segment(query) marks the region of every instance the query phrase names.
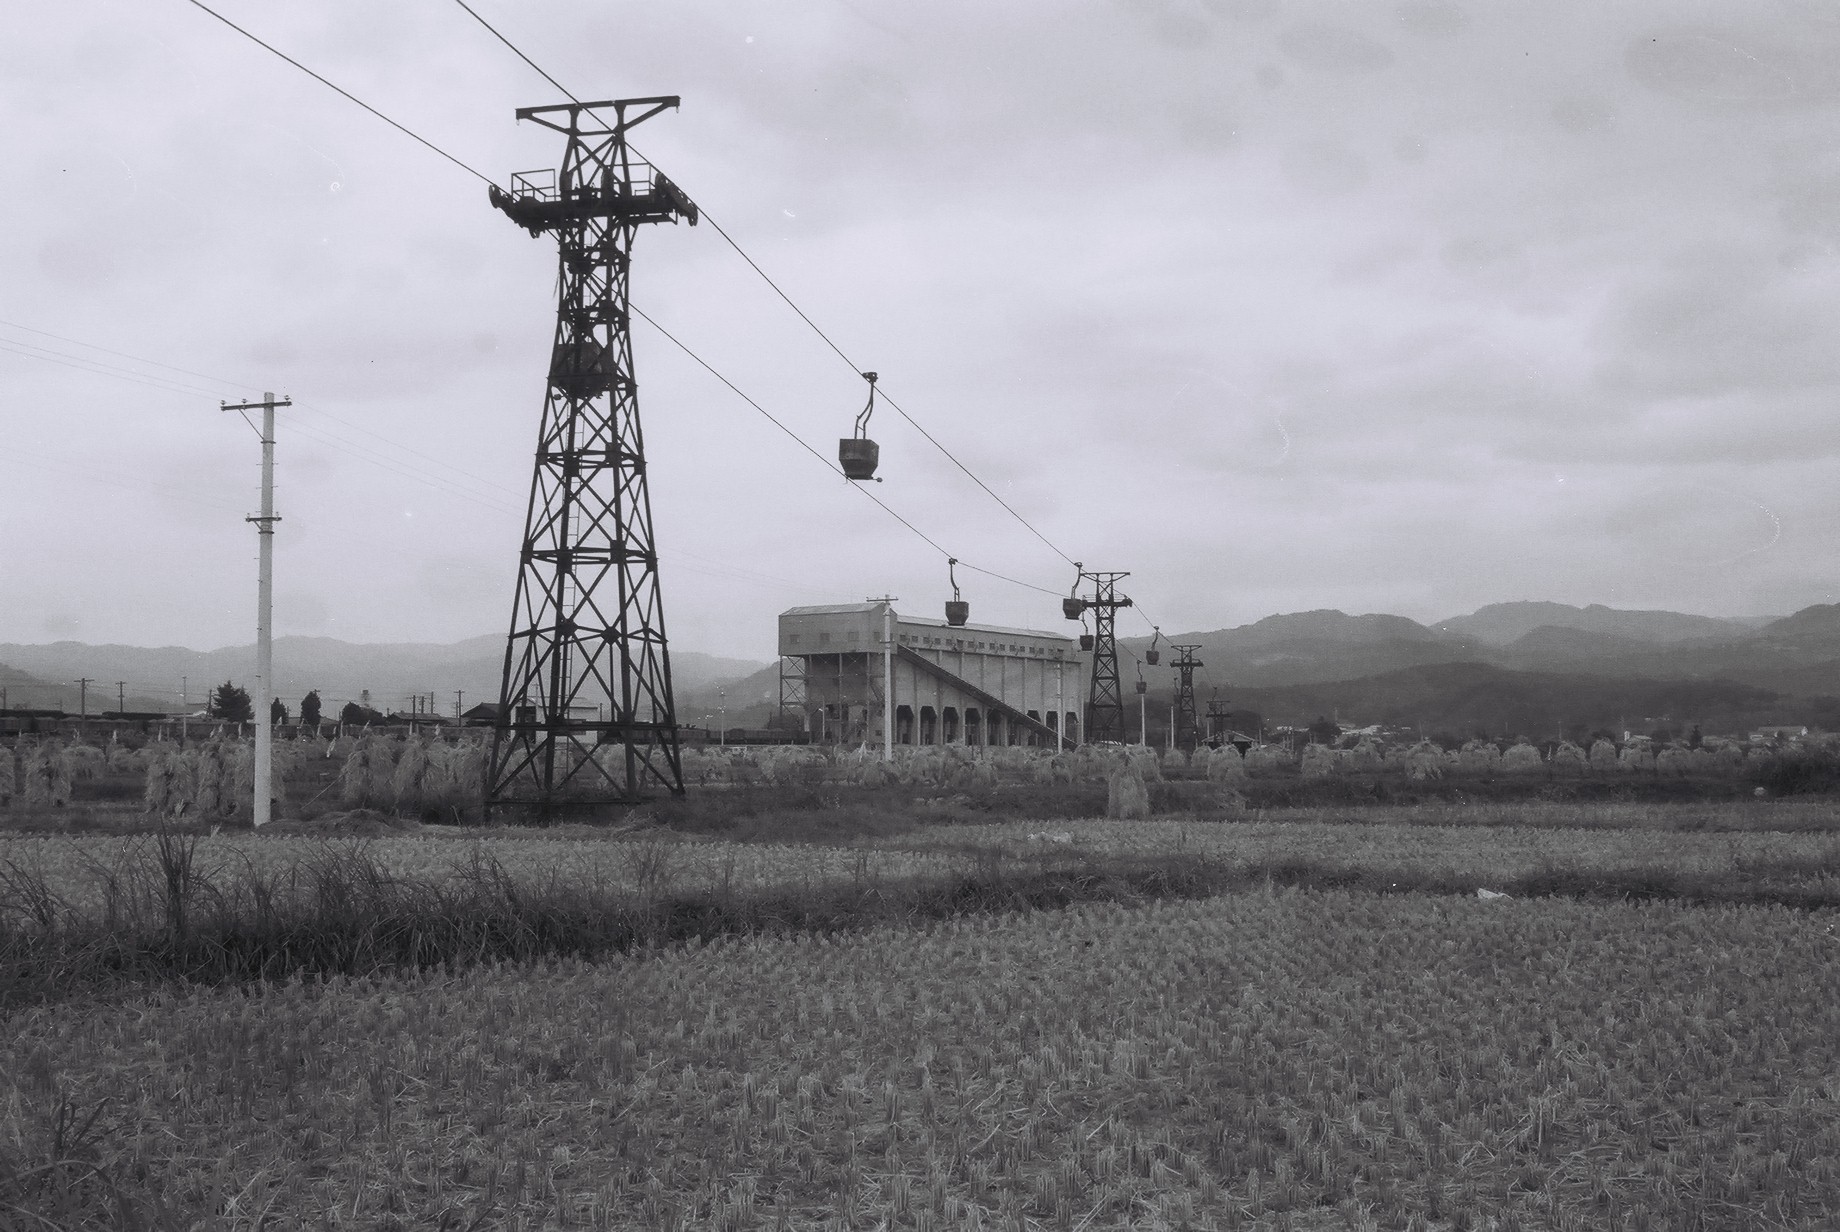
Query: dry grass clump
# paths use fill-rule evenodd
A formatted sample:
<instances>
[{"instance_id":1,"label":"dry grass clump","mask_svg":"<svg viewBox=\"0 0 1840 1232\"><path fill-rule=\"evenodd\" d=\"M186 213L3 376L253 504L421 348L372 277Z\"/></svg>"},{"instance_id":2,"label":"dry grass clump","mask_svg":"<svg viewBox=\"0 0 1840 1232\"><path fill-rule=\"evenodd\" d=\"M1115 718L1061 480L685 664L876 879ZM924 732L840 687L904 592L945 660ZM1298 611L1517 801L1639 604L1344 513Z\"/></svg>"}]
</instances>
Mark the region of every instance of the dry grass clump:
<instances>
[{"instance_id":1,"label":"dry grass clump","mask_svg":"<svg viewBox=\"0 0 1840 1232\"><path fill-rule=\"evenodd\" d=\"M1839 1005L1818 978L1833 943L1796 912L1602 904L1494 902L1284 891L1137 908L1108 905L865 932L676 946L593 964L573 961L276 986L259 994L201 992L115 1007L71 1006L15 1019L0 1040L0 1203L48 1202L33 1180L65 1167L108 1183L67 1191L60 1227L163 1210L179 1225L278 1226L437 1227L1014 1229L1021 1228L1824 1229L1840 1186Z\"/></svg>"},{"instance_id":2,"label":"dry grass clump","mask_svg":"<svg viewBox=\"0 0 1840 1232\"><path fill-rule=\"evenodd\" d=\"M22 799L29 805L63 808L69 804L74 780L72 760L65 757L63 745L58 740L45 740L22 746Z\"/></svg>"},{"instance_id":3,"label":"dry grass clump","mask_svg":"<svg viewBox=\"0 0 1840 1232\"><path fill-rule=\"evenodd\" d=\"M1300 764L1303 778L1323 778L1333 774L1335 769L1335 752L1325 745L1309 744L1302 750Z\"/></svg>"},{"instance_id":4,"label":"dry grass clump","mask_svg":"<svg viewBox=\"0 0 1840 1232\"><path fill-rule=\"evenodd\" d=\"M249 820L253 813L254 758L252 744L233 737L217 736L189 749L174 749L158 754L147 767L143 798L144 810L156 818L168 820L195 820L216 825L236 819Z\"/></svg>"},{"instance_id":5,"label":"dry grass clump","mask_svg":"<svg viewBox=\"0 0 1840 1232\"><path fill-rule=\"evenodd\" d=\"M346 738L328 747L327 756L340 756L340 743L347 743L337 781L339 803L346 809L369 809L449 823L482 821L486 749L483 740L474 736L453 744L437 738L367 732L355 738Z\"/></svg>"},{"instance_id":6,"label":"dry grass clump","mask_svg":"<svg viewBox=\"0 0 1840 1232\"><path fill-rule=\"evenodd\" d=\"M1209 781L1217 783L1238 781L1245 777L1247 770L1245 759L1235 746L1226 745L1209 753L1206 764L1206 776Z\"/></svg>"},{"instance_id":7,"label":"dry grass clump","mask_svg":"<svg viewBox=\"0 0 1840 1232\"><path fill-rule=\"evenodd\" d=\"M1150 816L1150 799L1145 777L1135 762L1128 762L1112 774L1108 782L1107 816L1115 820L1144 820Z\"/></svg>"}]
</instances>

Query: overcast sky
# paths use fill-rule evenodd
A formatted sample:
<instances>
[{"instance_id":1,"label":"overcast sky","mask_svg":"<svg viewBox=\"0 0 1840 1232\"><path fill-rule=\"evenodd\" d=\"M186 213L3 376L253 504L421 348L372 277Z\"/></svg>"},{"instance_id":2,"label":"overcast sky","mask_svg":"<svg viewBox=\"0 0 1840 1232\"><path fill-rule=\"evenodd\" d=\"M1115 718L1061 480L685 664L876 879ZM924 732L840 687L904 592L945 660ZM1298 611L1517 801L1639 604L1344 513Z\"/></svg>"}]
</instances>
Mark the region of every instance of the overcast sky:
<instances>
[{"instance_id":1,"label":"overcast sky","mask_svg":"<svg viewBox=\"0 0 1840 1232\"><path fill-rule=\"evenodd\" d=\"M580 97L683 96L634 141L727 229L862 368L1069 557L1133 574L1123 586L1165 630L1210 629L1320 606L1436 619L1523 597L1748 616L1833 601L1840 529L1840 7L1827 0L1527 4L1170 0L1104 4L476 0L475 7ZM505 628L554 316L555 250L490 209L482 183L180 0L27 0L0 43L0 160L7 169L0 293L0 641L86 640L213 647L253 640L258 441L217 399L291 393L279 432L276 630L365 641L447 641ZM641 323L634 340L669 629L676 646L767 659L781 608L894 593L905 611L936 612L948 593L944 560ZM220 11L493 179L558 162L560 139L512 113L560 96L449 0L280 5L224 0ZM634 249L633 301L826 455L848 431L865 386L706 226L643 230ZM963 560L1059 592L1074 570L895 416L881 411L882 499ZM974 620L1065 630L1055 597L960 571Z\"/></svg>"}]
</instances>

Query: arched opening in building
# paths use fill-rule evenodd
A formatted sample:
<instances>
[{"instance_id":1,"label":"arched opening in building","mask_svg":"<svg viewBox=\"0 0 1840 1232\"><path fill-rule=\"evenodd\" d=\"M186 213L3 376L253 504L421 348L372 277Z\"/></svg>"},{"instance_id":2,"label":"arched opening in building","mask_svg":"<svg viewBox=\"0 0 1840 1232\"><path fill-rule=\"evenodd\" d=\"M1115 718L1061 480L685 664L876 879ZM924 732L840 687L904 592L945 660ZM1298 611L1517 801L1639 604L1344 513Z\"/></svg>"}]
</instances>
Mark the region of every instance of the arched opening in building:
<instances>
[{"instance_id":1,"label":"arched opening in building","mask_svg":"<svg viewBox=\"0 0 1840 1232\"><path fill-rule=\"evenodd\" d=\"M905 704L896 706L895 717L895 738L897 744L914 744L914 718L912 709Z\"/></svg>"},{"instance_id":2,"label":"arched opening in building","mask_svg":"<svg viewBox=\"0 0 1840 1232\"><path fill-rule=\"evenodd\" d=\"M984 743L984 733L982 719L979 709L972 707L966 707L964 714L964 738L967 745L977 746Z\"/></svg>"},{"instance_id":3,"label":"arched opening in building","mask_svg":"<svg viewBox=\"0 0 1840 1232\"><path fill-rule=\"evenodd\" d=\"M1031 747L1037 746L1040 742L1039 733L1031 728L1027 735L1026 744ZM1041 716L1039 711L1031 709L1026 712L1029 719L1036 723L1041 722Z\"/></svg>"},{"instance_id":4,"label":"arched opening in building","mask_svg":"<svg viewBox=\"0 0 1840 1232\"><path fill-rule=\"evenodd\" d=\"M1009 737L1006 717L1002 712L992 711L988 715L986 721L986 740L988 744L1000 746L1006 744Z\"/></svg>"},{"instance_id":5,"label":"arched opening in building","mask_svg":"<svg viewBox=\"0 0 1840 1232\"><path fill-rule=\"evenodd\" d=\"M1077 745L1079 741L1079 718L1074 712L1067 712L1064 720L1063 731L1066 739Z\"/></svg>"},{"instance_id":6,"label":"arched opening in building","mask_svg":"<svg viewBox=\"0 0 1840 1232\"><path fill-rule=\"evenodd\" d=\"M960 733L960 721L958 709L954 707L944 707L942 711L941 736L941 742L949 744L958 742Z\"/></svg>"},{"instance_id":7,"label":"arched opening in building","mask_svg":"<svg viewBox=\"0 0 1840 1232\"><path fill-rule=\"evenodd\" d=\"M922 745L932 745L937 743L938 720L934 708L930 706L922 706L920 710L919 735L918 743Z\"/></svg>"}]
</instances>

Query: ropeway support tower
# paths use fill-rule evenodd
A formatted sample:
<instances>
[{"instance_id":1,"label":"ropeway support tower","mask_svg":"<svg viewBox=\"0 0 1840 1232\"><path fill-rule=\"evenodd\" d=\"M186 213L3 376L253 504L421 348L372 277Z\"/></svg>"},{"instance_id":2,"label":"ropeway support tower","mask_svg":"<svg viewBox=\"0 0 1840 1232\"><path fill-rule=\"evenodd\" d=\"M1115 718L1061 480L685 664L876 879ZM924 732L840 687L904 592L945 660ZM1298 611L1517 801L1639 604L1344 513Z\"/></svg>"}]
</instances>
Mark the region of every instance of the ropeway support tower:
<instances>
[{"instance_id":1,"label":"ropeway support tower","mask_svg":"<svg viewBox=\"0 0 1840 1232\"><path fill-rule=\"evenodd\" d=\"M1093 617L1093 659L1085 721L1084 739L1088 742L1123 742L1125 735L1125 717L1118 672L1115 618L1117 609L1132 606L1131 598L1117 593L1117 582L1130 574L1123 571L1087 571L1082 568L1077 582L1091 582L1091 596L1075 595L1071 601L1064 601L1063 608L1070 619L1078 619L1083 611L1090 610Z\"/></svg>"},{"instance_id":2,"label":"ropeway support tower","mask_svg":"<svg viewBox=\"0 0 1840 1232\"><path fill-rule=\"evenodd\" d=\"M1201 648L1200 644L1172 644L1171 648L1178 656L1173 665L1177 674L1177 688L1175 701L1174 738L1176 745L1185 752L1192 753L1199 743L1193 677L1195 669L1205 665L1194 657L1194 652Z\"/></svg>"},{"instance_id":3,"label":"ropeway support tower","mask_svg":"<svg viewBox=\"0 0 1840 1232\"><path fill-rule=\"evenodd\" d=\"M518 173L509 192L492 186L490 202L534 236L553 234L559 246L558 310L496 721L487 769L487 808L532 807L544 812L562 806L634 802L655 789L683 793L677 726L630 340L628 277L633 239L643 224L699 220L697 207L670 180L633 152L626 138L633 127L680 103L674 96L522 108L515 113L567 137L561 170Z\"/></svg>"}]
</instances>

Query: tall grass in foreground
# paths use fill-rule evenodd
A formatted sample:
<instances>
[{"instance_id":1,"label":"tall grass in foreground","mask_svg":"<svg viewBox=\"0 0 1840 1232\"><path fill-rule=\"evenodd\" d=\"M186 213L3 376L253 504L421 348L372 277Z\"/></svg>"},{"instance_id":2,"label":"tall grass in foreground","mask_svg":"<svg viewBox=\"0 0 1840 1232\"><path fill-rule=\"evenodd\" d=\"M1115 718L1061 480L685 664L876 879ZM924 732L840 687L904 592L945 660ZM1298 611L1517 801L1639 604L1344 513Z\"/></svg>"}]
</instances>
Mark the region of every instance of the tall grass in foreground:
<instances>
[{"instance_id":1,"label":"tall grass in foreground","mask_svg":"<svg viewBox=\"0 0 1840 1232\"><path fill-rule=\"evenodd\" d=\"M1437 1232L1831 1231L1840 1178L1840 1005L1830 993L1831 935L1801 912L1557 901L1529 904L1264 889L1194 902L1075 909L661 950L607 961L504 964L400 978L290 982L254 996L208 991L22 1014L0 1040L0 1205L45 1210L61 1228L135 1226L112 1205L132 1203L141 1227L448 1229L894 1230L1265 1229ZM84 1200L33 1182L52 1171Z\"/></svg>"},{"instance_id":2,"label":"tall grass in foreground","mask_svg":"<svg viewBox=\"0 0 1840 1232\"><path fill-rule=\"evenodd\" d=\"M198 863L199 836L166 830L114 863L94 862L100 891L81 907L64 899L46 875L8 859L0 860L0 1011L127 983L174 980L225 983L464 966L480 962L597 956L654 945L727 936L845 931L881 923L947 918L985 911L1060 907L1077 902L1203 897L1262 885L1472 895L1483 884L1515 896L1583 896L1840 908L1840 850L1816 862L1760 859L1716 870L1553 861L1506 879L1468 868L1371 864L1281 851L1242 859L1192 851L1108 851L1076 846L966 848L963 862L949 871L885 876L864 853L842 877L752 882L732 876L686 882L673 872L675 845L652 839L612 845L628 864L621 879L580 877L558 864L507 869L484 845L467 845L440 879L395 875L367 843L319 844L301 861L267 871L248 860L207 870Z\"/></svg>"}]
</instances>

